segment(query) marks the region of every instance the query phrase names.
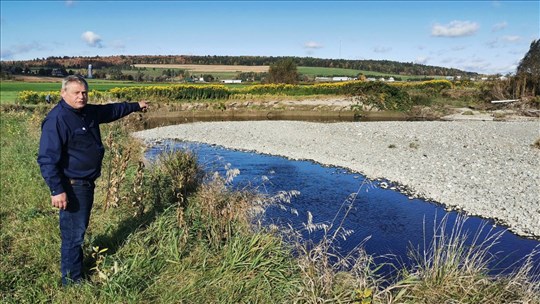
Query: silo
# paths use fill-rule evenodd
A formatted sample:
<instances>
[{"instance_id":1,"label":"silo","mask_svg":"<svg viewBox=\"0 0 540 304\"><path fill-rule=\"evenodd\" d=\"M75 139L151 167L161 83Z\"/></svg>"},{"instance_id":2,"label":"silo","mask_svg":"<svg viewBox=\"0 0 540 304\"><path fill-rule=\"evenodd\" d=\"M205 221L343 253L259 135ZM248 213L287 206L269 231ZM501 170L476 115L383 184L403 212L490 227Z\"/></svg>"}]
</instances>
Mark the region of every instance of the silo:
<instances>
[{"instance_id":1,"label":"silo","mask_svg":"<svg viewBox=\"0 0 540 304\"><path fill-rule=\"evenodd\" d=\"M90 63L88 66L88 73L87 78L92 78L92 66Z\"/></svg>"}]
</instances>

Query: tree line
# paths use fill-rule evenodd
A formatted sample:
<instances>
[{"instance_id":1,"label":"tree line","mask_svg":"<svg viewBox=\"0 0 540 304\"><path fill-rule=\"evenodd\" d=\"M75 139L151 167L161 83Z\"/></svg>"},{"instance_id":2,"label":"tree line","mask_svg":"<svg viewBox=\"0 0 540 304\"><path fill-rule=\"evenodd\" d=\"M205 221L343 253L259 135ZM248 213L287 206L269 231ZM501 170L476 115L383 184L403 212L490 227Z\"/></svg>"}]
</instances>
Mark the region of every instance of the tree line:
<instances>
[{"instance_id":1,"label":"tree line","mask_svg":"<svg viewBox=\"0 0 540 304\"><path fill-rule=\"evenodd\" d=\"M1 63L3 71L16 67L25 68L33 68L40 67L74 69L86 68L90 64L96 69L118 66L130 66L134 64L189 64L222 65L270 66L284 60L290 60L297 66L336 68L362 70L399 75L415 75L424 76L428 75L451 76L462 76L475 77L479 74L456 69L418 64L410 62L401 62L385 60L358 60L336 59L326 59L310 57L296 57L286 56L282 57L264 56L224 56L210 55L206 56L184 55L138 55L134 56L120 55L100 57L102 56L84 57L54 56L24 61L5 61Z\"/></svg>"}]
</instances>

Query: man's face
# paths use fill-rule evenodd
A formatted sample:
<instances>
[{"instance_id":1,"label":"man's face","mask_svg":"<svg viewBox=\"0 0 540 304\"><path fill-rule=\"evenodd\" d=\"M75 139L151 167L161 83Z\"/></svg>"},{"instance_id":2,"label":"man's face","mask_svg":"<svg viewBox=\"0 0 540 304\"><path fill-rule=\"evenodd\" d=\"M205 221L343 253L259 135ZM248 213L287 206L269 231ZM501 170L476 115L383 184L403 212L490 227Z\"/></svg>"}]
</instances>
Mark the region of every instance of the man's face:
<instances>
[{"instance_id":1,"label":"man's face","mask_svg":"<svg viewBox=\"0 0 540 304\"><path fill-rule=\"evenodd\" d=\"M83 108L87 103L88 99L88 95L87 88L82 84L76 82L72 82L67 84L65 89L61 91L61 95L64 100L74 109L79 110Z\"/></svg>"}]
</instances>

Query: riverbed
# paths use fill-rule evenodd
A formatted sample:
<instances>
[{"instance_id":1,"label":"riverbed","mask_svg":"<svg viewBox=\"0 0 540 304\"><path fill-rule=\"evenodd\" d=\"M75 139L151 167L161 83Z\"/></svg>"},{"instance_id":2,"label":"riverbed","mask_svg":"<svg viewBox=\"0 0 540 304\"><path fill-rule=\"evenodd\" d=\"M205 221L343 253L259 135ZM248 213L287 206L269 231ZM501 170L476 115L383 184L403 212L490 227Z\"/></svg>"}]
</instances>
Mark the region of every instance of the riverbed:
<instances>
[{"instance_id":1,"label":"riverbed","mask_svg":"<svg viewBox=\"0 0 540 304\"><path fill-rule=\"evenodd\" d=\"M470 215L493 219L519 235L540 239L540 150L533 145L540 136L540 125L538 120L511 122L484 121L378 122L354 122L324 123L289 121L254 121L194 123L162 127L133 133L135 137L143 139L149 144L156 140L175 139L219 145L227 148L282 156L293 159L314 161L321 164L346 168L354 172L358 172L370 179L384 179L395 183L412 198L423 198Z\"/></svg>"}]
</instances>

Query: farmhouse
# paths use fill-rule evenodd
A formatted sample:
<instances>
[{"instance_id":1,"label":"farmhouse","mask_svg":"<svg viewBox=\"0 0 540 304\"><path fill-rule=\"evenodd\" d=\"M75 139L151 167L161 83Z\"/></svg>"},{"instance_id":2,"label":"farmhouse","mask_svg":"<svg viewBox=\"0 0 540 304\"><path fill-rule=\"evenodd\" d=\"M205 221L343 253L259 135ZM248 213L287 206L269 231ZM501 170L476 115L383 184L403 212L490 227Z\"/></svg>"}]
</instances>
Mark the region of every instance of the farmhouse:
<instances>
[{"instance_id":1,"label":"farmhouse","mask_svg":"<svg viewBox=\"0 0 540 304\"><path fill-rule=\"evenodd\" d=\"M62 77L66 76L62 70L57 68L56 68L52 70L51 75L51 76L56 77Z\"/></svg>"}]
</instances>

